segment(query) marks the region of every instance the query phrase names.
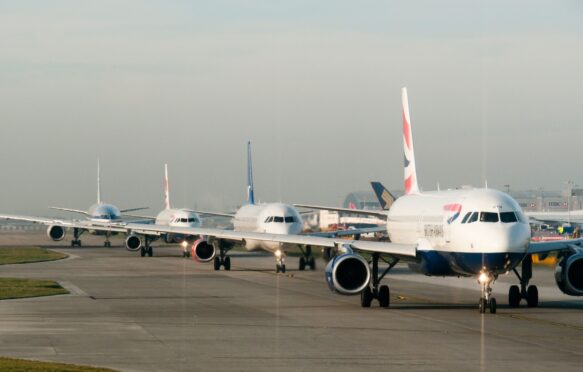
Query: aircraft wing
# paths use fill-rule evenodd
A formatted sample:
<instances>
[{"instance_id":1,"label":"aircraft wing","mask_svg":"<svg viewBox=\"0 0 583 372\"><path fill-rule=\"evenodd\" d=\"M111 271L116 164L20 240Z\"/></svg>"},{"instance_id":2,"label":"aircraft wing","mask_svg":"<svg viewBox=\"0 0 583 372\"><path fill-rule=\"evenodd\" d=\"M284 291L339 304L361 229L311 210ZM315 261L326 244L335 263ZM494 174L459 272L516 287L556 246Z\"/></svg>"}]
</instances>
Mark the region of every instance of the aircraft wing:
<instances>
[{"instance_id":1,"label":"aircraft wing","mask_svg":"<svg viewBox=\"0 0 583 372\"><path fill-rule=\"evenodd\" d=\"M120 213L132 212L137 211L149 209L149 207L137 207L139 208L135 208L120 210Z\"/></svg>"},{"instance_id":2,"label":"aircraft wing","mask_svg":"<svg viewBox=\"0 0 583 372\"><path fill-rule=\"evenodd\" d=\"M80 210L76 209L67 208L57 207L49 207L50 209L64 211L81 214L88 216L89 215L87 211Z\"/></svg>"},{"instance_id":3,"label":"aircraft wing","mask_svg":"<svg viewBox=\"0 0 583 372\"><path fill-rule=\"evenodd\" d=\"M144 234L161 234L166 233L186 235L207 236L222 239L237 241L251 240L277 242L287 244L308 245L334 248L338 246L347 245L356 250L372 253L380 253L410 260L416 258L417 249L417 245L413 244L399 244L387 242L383 242L352 240L306 235L293 235L273 234L246 232L208 228L173 227L157 225L131 224L120 224L117 226L124 226L127 230Z\"/></svg>"},{"instance_id":4,"label":"aircraft wing","mask_svg":"<svg viewBox=\"0 0 583 372\"><path fill-rule=\"evenodd\" d=\"M335 231L325 232L321 232L307 233L304 235L313 236L326 237L331 238L336 237L356 235L360 235L370 233L386 233L387 231L386 226L379 226L375 227L356 229L348 229Z\"/></svg>"},{"instance_id":5,"label":"aircraft wing","mask_svg":"<svg viewBox=\"0 0 583 372\"><path fill-rule=\"evenodd\" d=\"M200 215L204 215L220 217L233 218L235 217L235 214L224 213L216 212L201 211L193 210L188 210L188 211L196 213Z\"/></svg>"},{"instance_id":6,"label":"aircraft wing","mask_svg":"<svg viewBox=\"0 0 583 372\"><path fill-rule=\"evenodd\" d=\"M22 221L46 225L49 226L60 226L68 228L75 228L87 230L91 230L108 231L125 233L127 229L109 224L103 224L85 220L68 220L40 217L24 216L18 215L0 214L0 219Z\"/></svg>"},{"instance_id":7,"label":"aircraft wing","mask_svg":"<svg viewBox=\"0 0 583 372\"><path fill-rule=\"evenodd\" d=\"M528 249L527 254L541 254L554 252L558 252L568 250L575 250L575 251L583 249L583 238L579 238L577 239L573 239L553 241L535 242L531 242Z\"/></svg>"},{"instance_id":8,"label":"aircraft wing","mask_svg":"<svg viewBox=\"0 0 583 372\"><path fill-rule=\"evenodd\" d=\"M310 205L300 204L294 204L295 207L319 210L324 210L340 212L350 214L355 214L371 216L375 216L383 219L387 219L387 212L385 211L364 210L360 209L341 208L321 206Z\"/></svg>"}]
</instances>

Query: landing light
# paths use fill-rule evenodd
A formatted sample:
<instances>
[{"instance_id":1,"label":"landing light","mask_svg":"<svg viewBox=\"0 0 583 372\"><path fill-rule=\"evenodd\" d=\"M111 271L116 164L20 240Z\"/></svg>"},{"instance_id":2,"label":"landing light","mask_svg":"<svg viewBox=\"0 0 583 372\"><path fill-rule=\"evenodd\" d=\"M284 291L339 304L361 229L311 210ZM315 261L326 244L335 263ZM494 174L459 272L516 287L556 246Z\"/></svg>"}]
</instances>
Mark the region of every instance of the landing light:
<instances>
[{"instance_id":1,"label":"landing light","mask_svg":"<svg viewBox=\"0 0 583 372\"><path fill-rule=\"evenodd\" d=\"M481 273L480 274L478 280L481 284L483 284L489 281L490 278L488 274L484 272L483 272Z\"/></svg>"},{"instance_id":2,"label":"landing light","mask_svg":"<svg viewBox=\"0 0 583 372\"><path fill-rule=\"evenodd\" d=\"M186 248L188 244L187 241L183 241L181 245L184 247L182 248Z\"/></svg>"},{"instance_id":3,"label":"landing light","mask_svg":"<svg viewBox=\"0 0 583 372\"><path fill-rule=\"evenodd\" d=\"M278 251L275 251L275 255L277 258L281 257L282 253L280 250L276 250Z\"/></svg>"}]
</instances>

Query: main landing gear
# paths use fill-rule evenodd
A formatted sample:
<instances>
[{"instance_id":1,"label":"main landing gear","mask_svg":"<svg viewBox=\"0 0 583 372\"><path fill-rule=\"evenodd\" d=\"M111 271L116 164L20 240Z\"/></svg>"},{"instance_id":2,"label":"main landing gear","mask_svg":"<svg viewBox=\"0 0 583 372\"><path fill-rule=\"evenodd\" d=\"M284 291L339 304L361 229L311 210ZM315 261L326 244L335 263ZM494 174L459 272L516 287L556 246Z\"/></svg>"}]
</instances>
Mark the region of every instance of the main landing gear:
<instances>
[{"instance_id":1,"label":"main landing gear","mask_svg":"<svg viewBox=\"0 0 583 372\"><path fill-rule=\"evenodd\" d=\"M515 308L519 306L522 299L525 299L528 307L538 307L538 288L534 285L528 285L530 280L532 277L532 256L528 255L522 260L521 276L516 269L512 269L520 282L520 289L518 285L512 285L509 290L509 307Z\"/></svg>"},{"instance_id":2,"label":"main landing gear","mask_svg":"<svg viewBox=\"0 0 583 372\"><path fill-rule=\"evenodd\" d=\"M306 246L305 249L301 246L299 248L302 254L302 255L299 260L299 269L300 271L304 271L307 265L308 266L309 266L311 270L315 270L316 268L315 260L312 254L312 250L311 246Z\"/></svg>"},{"instance_id":3,"label":"main landing gear","mask_svg":"<svg viewBox=\"0 0 583 372\"><path fill-rule=\"evenodd\" d=\"M230 271L231 266L231 262L230 257L226 255L226 250L222 248L219 249L220 254L214 258L214 270L216 271L220 270L220 267L223 266L226 271Z\"/></svg>"},{"instance_id":4,"label":"main landing gear","mask_svg":"<svg viewBox=\"0 0 583 372\"><path fill-rule=\"evenodd\" d=\"M286 270L286 267L284 262L285 260L285 253L280 250L276 250L278 251L275 251L276 265L276 273L280 272L285 274Z\"/></svg>"},{"instance_id":5,"label":"main landing gear","mask_svg":"<svg viewBox=\"0 0 583 372\"><path fill-rule=\"evenodd\" d=\"M390 288L386 285L379 286L380 282L384 277L400 260L396 259L390 262L381 257L379 253L372 253L372 263L371 282L372 286L367 286L365 290L361 294L361 307L370 307L373 299L378 299L380 307L388 308L390 304ZM379 277L379 266L378 268L379 259L388 264L389 266L384 270Z\"/></svg>"},{"instance_id":6,"label":"main landing gear","mask_svg":"<svg viewBox=\"0 0 583 372\"><path fill-rule=\"evenodd\" d=\"M143 245L140 249L140 253L141 257L145 257L147 255L148 257L152 257L153 255L153 247L150 245L151 241L148 237L149 236L145 236L144 241L144 247Z\"/></svg>"},{"instance_id":7,"label":"main landing gear","mask_svg":"<svg viewBox=\"0 0 583 372\"><path fill-rule=\"evenodd\" d=\"M110 247L112 246L110 240L110 233L108 232L106 232L106 239L104 243L104 247Z\"/></svg>"},{"instance_id":8,"label":"main landing gear","mask_svg":"<svg viewBox=\"0 0 583 372\"><path fill-rule=\"evenodd\" d=\"M81 240L79 239L83 232L84 231L77 228L74 228L73 230L73 234L74 238L71 242L71 247L75 247L76 246L81 247Z\"/></svg>"},{"instance_id":9,"label":"main landing gear","mask_svg":"<svg viewBox=\"0 0 583 372\"><path fill-rule=\"evenodd\" d=\"M482 271L479 276L478 280L481 285L481 295L478 306L480 314L484 314L488 309L491 314L495 314L497 309L497 305L496 300L492 295L492 290L491 285L497 278L484 271Z\"/></svg>"}]
</instances>

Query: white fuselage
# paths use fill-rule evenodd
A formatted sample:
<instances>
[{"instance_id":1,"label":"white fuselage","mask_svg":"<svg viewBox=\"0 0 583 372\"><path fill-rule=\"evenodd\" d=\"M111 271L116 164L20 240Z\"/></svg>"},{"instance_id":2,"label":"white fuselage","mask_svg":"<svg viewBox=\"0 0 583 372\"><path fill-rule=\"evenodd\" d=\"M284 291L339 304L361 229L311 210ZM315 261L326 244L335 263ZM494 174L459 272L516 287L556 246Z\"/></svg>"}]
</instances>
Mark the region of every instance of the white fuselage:
<instances>
[{"instance_id":1,"label":"white fuselage","mask_svg":"<svg viewBox=\"0 0 583 372\"><path fill-rule=\"evenodd\" d=\"M234 230L244 232L254 232L270 234L300 234L302 230L303 224L300 215L294 206L280 203L270 203L268 204L251 204L241 207L236 213L233 219ZM264 241L246 240L245 245L246 249L251 250L265 250L270 252L274 252L280 250L285 250L285 245L281 243Z\"/></svg>"},{"instance_id":2,"label":"white fuselage","mask_svg":"<svg viewBox=\"0 0 583 372\"><path fill-rule=\"evenodd\" d=\"M175 209L169 208L161 211L156 217L155 224L163 226L178 227L189 227L194 228L201 227L202 223L199 215L194 211L183 209ZM168 243L179 243L183 241L185 237L183 235L167 234L162 238Z\"/></svg>"},{"instance_id":3,"label":"white fuselage","mask_svg":"<svg viewBox=\"0 0 583 372\"><path fill-rule=\"evenodd\" d=\"M406 195L396 200L388 213L387 228L391 241L395 243L417 244L420 255L427 261L425 267L418 269L429 275L472 275L484 269L493 273L502 273L511 269L521 261L527 251L530 237L530 227L517 202L508 195L497 190L483 189L462 189Z\"/></svg>"}]
</instances>

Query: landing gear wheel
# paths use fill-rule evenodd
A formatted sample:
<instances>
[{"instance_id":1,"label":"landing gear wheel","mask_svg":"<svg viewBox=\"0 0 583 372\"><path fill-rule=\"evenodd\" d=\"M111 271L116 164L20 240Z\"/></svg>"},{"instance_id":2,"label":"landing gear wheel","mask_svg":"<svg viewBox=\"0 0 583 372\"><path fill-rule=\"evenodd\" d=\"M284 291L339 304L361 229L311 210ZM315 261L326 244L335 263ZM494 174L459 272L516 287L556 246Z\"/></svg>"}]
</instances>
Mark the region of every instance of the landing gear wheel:
<instances>
[{"instance_id":1,"label":"landing gear wheel","mask_svg":"<svg viewBox=\"0 0 583 372\"><path fill-rule=\"evenodd\" d=\"M538 288L534 285L528 286L526 299L527 301L528 307L537 307L538 305Z\"/></svg>"},{"instance_id":2,"label":"landing gear wheel","mask_svg":"<svg viewBox=\"0 0 583 372\"><path fill-rule=\"evenodd\" d=\"M512 285L509 290L509 306L512 308L520 307L519 306L521 299L521 295L519 287L516 285Z\"/></svg>"},{"instance_id":3,"label":"landing gear wheel","mask_svg":"<svg viewBox=\"0 0 583 372\"><path fill-rule=\"evenodd\" d=\"M306 266L306 259L304 257L300 257L299 262L299 269L300 271L304 271Z\"/></svg>"},{"instance_id":4,"label":"landing gear wheel","mask_svg":"<svg viewBox=\"0 0 583 372\"><path fill-rule=\"evenodd\" d=\"M479 303L479 310L480 314L484 314L486 312L487 304L487 300L484 298L480 298Z\"/></svg>"},{"instance_id":5,"label":"landing gear wheel","mask_svg":"<svg viewBox=\"0 0 583 372\"><path fill-rule=\"evenodd\" d=\"M491 314L495 314L496 313L497 305L496 300L495 298L491 298L489 302L489 310Z\"/></svg>"},{"instance_id":6,"label":"landing gear wheel","mask_svg":"<svg viewBox=\"0 0 583 372\"><path fill-rule=\"evenodd\" d=\"M104 242L104 247L111 247L111 242L107 241Z\"/></svg>"},{"instance_id":7,"label":"landing gear wheel","mask_svg":"<svg viewBox=\"0 0 583 372\"><path fill-rule=\"evenodd\" d=\"M378 299L380 307L387 308L389 307L390 303L390 291L388 286L387 285L383 285L379 287Z\"/></svg>"},{"instance_id":8,"label":"landing gear wheel","mask_svg":"<svg viewBox=\"0 0 583 372\"><path fill-rule=\"evenodd\" d=\"M216 271L220 270L221 262L220 258L219 257L215 257L214 260L214 270Z\"/></svg>"},{"instance_id":9,"label":"landing gear wheel","mask_svg":"<svg viewBox=\"0 0 583 372\"><path fill-rule=\"evenodd\" d=\"M140 253L141 257L145 257L146 255L146 250L143 246L140 250Z\"/></svg>"},{"instance_id":10,"label":"landing gear wheel","mask_svg":"<svg viewBox=\"0 0 583 372\"><path fill-rule=\"evenodd\" d=\"M371 305L373 298L372 292L370 288L370 287L367 286L361 293L361 307L365 308L369 308Z\"/></svg>"},{"instance_id":11,"label":"landing gear wheel","mask_svg":"<svg viewBox=\"0 0 583 372\"><path fill-rule=\"evenodd\" d=\"M152 257L153 255L153 249L151 246L147 249L147 253L148 257Z\"/></svg>"},{"instance_id":12,"label":"landing gear wheel","mask_svg":"<svg viewBox=\"0 0 583 372\"><path fill-rule=\"evenodd\" d=\"M285 264L282 264L281 267L281 271L284 275L286 272L286 268Z\"/></svg>"},{"instance_id":13,"label":"landing gear wheel","mask_svg":"<svg viewBox=\"0 0 583 372\"><path fill-rule=\"evenodd\" d=\"M307 265L311 268L309 269L314 270L316 269L316 265L315 260L313 256L311 256L307 263Z\"/></svg>"},{"instance_id":14,"label":"landing gear wheel","mask_svg":"<svg viewBox=\"0 0 583 372\"><path fill-rule=\"evenodd\" d=\"M230 271L231 266L230 257L228 257L228 256L224 258L224 260L223 265L226 271Z\"/></svg>"}]
</instances>

